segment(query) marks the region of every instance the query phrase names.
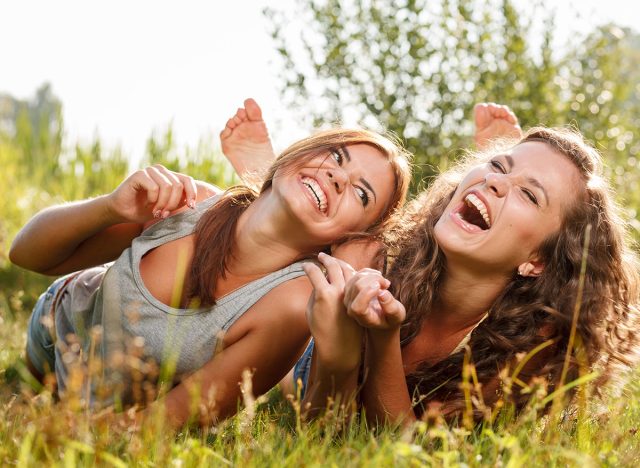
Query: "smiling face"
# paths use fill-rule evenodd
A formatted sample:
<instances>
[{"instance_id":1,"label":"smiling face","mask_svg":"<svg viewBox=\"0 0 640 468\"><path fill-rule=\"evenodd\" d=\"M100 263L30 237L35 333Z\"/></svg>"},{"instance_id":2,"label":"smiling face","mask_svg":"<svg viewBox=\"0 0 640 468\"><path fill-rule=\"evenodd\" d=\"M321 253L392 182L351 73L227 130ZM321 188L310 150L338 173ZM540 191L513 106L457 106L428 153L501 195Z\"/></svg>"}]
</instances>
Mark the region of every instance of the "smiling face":
<instances>
[{"instance_id":1,"label":"smiling face","mask_svg":"<svg viewBox=\"0 0 640 468\"><path fill-rule=\"evenodd\" d=\"M389 160L378 149L366 144L355 144L335 148L327 153L316 156L299 165L277 172L273 180L273 190L281 199L289 211L299 220L304 233L316 242L327 244L334 242L349 232L363 231L380 219L388 206L396 184L394 174Z\"/></svg>"},{"instance_id":2,"label":"smiling face","mask_svg":"<svg viewBox=\"0 0 640 468\"><path fill-rule=\"evenodd\" d=\"M528 274L539 274L544 266L538 263L537 252L542 242L560 228L565 211L574 203L581 184L579 171L570 160L542 142L525 142L504 153L492 157L490 161L472 169L461 182L435 227L436 238L449 262L458 260L468 267L482 272L499 274L508 278L517 269Z\"/></svg>"}]
</instances>

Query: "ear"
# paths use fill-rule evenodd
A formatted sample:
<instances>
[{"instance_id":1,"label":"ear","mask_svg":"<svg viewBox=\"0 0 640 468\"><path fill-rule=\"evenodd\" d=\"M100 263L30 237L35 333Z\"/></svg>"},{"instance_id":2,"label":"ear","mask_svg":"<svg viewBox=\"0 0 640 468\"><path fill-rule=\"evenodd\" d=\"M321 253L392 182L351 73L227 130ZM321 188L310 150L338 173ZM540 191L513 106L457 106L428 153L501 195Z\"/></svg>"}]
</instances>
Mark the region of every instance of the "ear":
<instances>
[{"instance_id":1,"label":"ear","mask_svg":"<svg viewBox=\"0 0 640 468\"><path fill-rule=\"evenodd\" d=\"M545 267L543 263L537 260L531 260L524 263L519 266L517 270L518 275L525 277L539 277L543 272Z\"/></svg>"}]
</instances>

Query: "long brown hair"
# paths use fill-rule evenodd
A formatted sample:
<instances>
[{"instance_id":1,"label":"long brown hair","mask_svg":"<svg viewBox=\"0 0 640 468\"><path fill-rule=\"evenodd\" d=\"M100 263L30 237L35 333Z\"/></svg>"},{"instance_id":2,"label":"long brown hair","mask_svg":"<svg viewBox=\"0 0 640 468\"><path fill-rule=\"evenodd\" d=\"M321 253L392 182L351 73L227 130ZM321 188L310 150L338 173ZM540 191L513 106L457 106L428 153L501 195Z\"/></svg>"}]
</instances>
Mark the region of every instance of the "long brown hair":
<instances>
[{"instance_id":1,"label":"long brown hair","mask_svg":"<svg viewBox=\"0 0 640 468\"><path fill-rule=\"evenodd\" d=\"M391 197L383 213L366 231L367 235L378 236L392 217L393 213L404 203L410 178L409 155L395 138L362 129L333 129L318 133L293 144L283 151L267 172L259 192L247 186L234 187L226 191L217 202L202 216L195 229L195 251L190 271L189 282L190 287L188 297L190 301L196 300L202 306L210 306L215 304L214 290L218 280L226 277L228 261L235 243L234 235L238 219L244 211L258 196L271 188L274 177L277 171L293 170L297 166L319 155L324 155L343 146L362 144L370 145L379 151L388 159L394 174L394 185ZM318 246L319 252L329 246ZM345 237L353 233L345 233Z\"/></svg>"},{"instance_id":2,"label":"long brown hair","mask_svg":"<svg viewBox=\"0 0 640 468\"><path fill-rule=\"evenodd\" d=\"M538 355L518 378L526 383L533 377L542 378L550 391L559 382L568 345L573 312L577 300L586 227L591 226L577 331L586 365L601 371L601 383L612 378L617 367L630 364L636 358L638 338L635 328L638 323L638 265L636 255L630 248L626 227L606 183L601 177L601 157L576 131L538 127L530 130L518 143L533 141L543 142L573 162L579 170L584 188L577 201L566 212L559 231L544 241L538 251L546 269L538 278L518 276L515 270L511 280L490 308L487 318L472 332L469 344L473 362L479 381L484 384L482 397L489 406L500 398L499 373L521 356L549 339L554 344ZM416 336L436 300L446 269L445 259L435 240L434 228L463 176L471 166L488 160L497 150L491 149L484 153L472 154L463 162L437 179L430 189L409 204L404 215L403 230L395 234L401 248L389 274L396 297L406 306L407 318L401 330L402 344L407 345ZM464 351L460 351L435 364L423 363L407 379L409 389L426 402L436 401L445 403L448 412L464 408L464 396L461 385ZM521 408L531 396L517 390L510 397L517 408ZM570 363L566 382L576 378L579 364L574 356ZM424 411L424 404L415 407L419 415Z\"/></svg>"}]
</instances>

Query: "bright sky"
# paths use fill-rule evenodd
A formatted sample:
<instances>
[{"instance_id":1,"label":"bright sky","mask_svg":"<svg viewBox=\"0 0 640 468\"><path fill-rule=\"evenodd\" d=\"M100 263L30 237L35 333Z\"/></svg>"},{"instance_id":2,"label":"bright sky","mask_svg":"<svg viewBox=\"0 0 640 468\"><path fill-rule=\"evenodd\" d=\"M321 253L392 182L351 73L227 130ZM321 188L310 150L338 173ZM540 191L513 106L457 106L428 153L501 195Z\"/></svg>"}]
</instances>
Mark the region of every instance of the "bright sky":
<instances>
[{"instance_id":1,"label":"bright sky","mask_svg":"<svg viewBox=\"0 0 640 468\"><path fill-rule=\"evenodd\" d=\"M278 137L275 144L280 147L305 133L279 104L277 71L269 62L276 57L261 10L267 4L290 9L295 0L252 0L230 1L194 0L171 1L159 0L112 0L105 2L82 0L21 0L0 3L0 90L19 98L30 98L42 83L51 82L54 92L63 102L67 142L88 141L96 134L109 146L121 145L126 154L138 159L142 156L146 140L154 129L163 130L171 121L179 145L195 146L200 138L209 136L215 141L228 116L250 95L262 104L268 122ZM567 1L559 7L557 26L561 36L609 20L640 30L640 3L627 0L584 0L577 3L584 13L583 19L568 14Z\"/></svg>"}]
</instances>

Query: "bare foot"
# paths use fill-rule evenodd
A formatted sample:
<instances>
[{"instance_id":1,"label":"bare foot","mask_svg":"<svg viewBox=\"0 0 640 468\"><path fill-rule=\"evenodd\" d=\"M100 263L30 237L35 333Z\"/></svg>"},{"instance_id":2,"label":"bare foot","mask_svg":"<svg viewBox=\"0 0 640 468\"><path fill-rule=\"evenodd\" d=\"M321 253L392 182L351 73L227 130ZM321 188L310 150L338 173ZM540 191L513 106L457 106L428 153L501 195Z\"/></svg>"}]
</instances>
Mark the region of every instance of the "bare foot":
<instances>
[{"instance_id":1,"label":"bare foot","mask_svg":"<svg viewBox=\"0 0 640 468\"><path fill-rule=\"evenodd\" d=\"M238 109L235 115L229 119L224 130L220 134L222 151L229 160L239 176L244 179L247 175L256 173L261 174L269 167L275 158L275 154L271 142L266 125L262 117L261 109L254 99L249 98L244 101L244 107Z\"/></svg>"},{"instance_id":2,"label":"bare foot","mask_svg":"<svg viewBox=\"0 0 640 468\"><path fill-rule=\"evenodd\" d=\"M522 131L515 115L508 106L491 103L479 103L474 108L474 115L476 131L474 137L476 145L479 149L483 149L490 145L491 141L500 138L522 138Z\"/></svg>"}]
</instances>

